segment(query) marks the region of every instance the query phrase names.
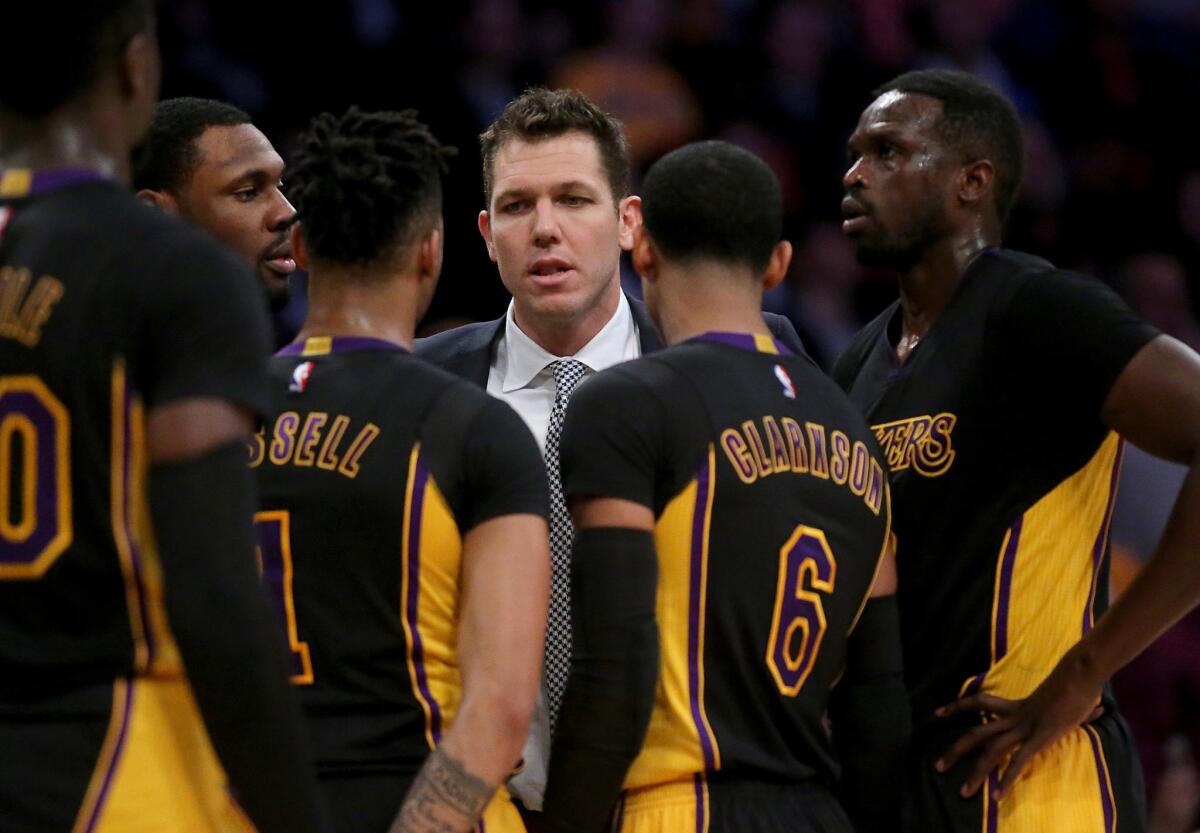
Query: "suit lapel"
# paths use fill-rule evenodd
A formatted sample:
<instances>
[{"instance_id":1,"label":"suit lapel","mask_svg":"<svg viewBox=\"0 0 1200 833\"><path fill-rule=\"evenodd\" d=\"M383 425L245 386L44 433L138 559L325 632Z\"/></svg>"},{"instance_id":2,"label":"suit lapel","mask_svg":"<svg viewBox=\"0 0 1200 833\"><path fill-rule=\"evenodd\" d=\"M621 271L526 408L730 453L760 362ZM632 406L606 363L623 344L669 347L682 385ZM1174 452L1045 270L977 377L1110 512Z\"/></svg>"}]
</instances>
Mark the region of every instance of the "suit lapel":
<instances>
[{"instance_id":1,"label":"suit lapel","mask_svg":"<svg viewBox=\"0 0 1200 833\"><path fill-rule=\"evenodd\" d=\"M483 388L487 387L492 357L495 346L504 332L504 318L499 318L489 327L480 327L469 334L469 340L453 355L438 363L442 368Z\"/></svg>"},{"instance_id":2,"label":"suit lapel","mask_svg":"<svg viewBox=\"0 0 1200 833\"><path fill-rule=\"evenodd\" d=\"M663 349L664 344L644 302L627 295L632 314L638 329L641 351L643 355Z\"/></svg>"}]
</instances>

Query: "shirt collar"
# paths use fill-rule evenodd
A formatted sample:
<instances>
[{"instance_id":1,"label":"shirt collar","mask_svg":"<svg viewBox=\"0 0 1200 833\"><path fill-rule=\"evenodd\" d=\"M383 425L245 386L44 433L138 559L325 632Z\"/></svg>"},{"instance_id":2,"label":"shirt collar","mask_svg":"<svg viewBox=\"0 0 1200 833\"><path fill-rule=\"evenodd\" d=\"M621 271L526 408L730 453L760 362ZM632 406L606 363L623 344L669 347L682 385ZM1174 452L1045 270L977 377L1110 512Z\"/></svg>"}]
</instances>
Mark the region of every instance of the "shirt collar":
<instances>
[{"instance_id":1,"label":"shirt collar","mask_svg":"<svg viewBox=\"0 0 1200 833\"><path fill-rule=\"evenodd\" d=\"M631 352L630 343L637 344L637 332L628 300L623 292L619 296L618 307L610 319L593 338L571 357L583 363L592 371L599 371L637 355L636 348ZM502 392L507 393L527 386L552 363L563 357L552 355L519 329L515 321L514 306L511 301L506 314L504 335L507 361L501 388Z\"/></svg>"}]
</instances>

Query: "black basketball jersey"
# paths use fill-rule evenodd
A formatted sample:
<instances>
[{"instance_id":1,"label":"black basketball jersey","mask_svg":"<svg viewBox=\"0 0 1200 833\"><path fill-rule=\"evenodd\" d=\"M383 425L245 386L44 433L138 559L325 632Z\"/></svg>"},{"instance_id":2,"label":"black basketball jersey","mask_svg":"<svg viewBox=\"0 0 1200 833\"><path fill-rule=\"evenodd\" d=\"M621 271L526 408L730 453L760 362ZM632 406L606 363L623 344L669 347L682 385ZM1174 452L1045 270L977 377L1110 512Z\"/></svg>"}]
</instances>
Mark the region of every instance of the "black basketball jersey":
<instances>
[{"instance_id":1,"label":"black basketball jersey","mask_svg":"<svg viewBox=\"0 0 1200 833\"><path fill-rule=\"evenodd\" d=\"M117 185L84 170L32 171L0 170L0 710L49 708L47 695L98 686L109 696L114 678L135 674L176 675L182 672L161 602L163 578L150 529L144 415L148 409L185 397L219 397L258 411L264 403L268 327L261 297L248 267L202 234L142 205Z\"/></svg>"},{"instance_id":2,"label":"black basketball jersey","mask_svg":"<svg viewBox=\"0 0 1200 833\"><path fill-rule=\"evenodd\" d=\"M514 513L548 514L545 466L528 429L508 406L471 385L425 363L391 342L362 338L311 338L285 348L271 362L272 409L252 451L252 464L258 468L262 509L256 517L264 579L277 608L291 648L292 676L307 714L318 769L415 773L452 719L462 694L456 653L463 535L485 520Z\"/></svg>"},{"instance_id":3,"label":"black basketball jersey","mask_svg":"<svg viewBox=\"0 0 1200 833\"><path fill-rule=\"evenodd\" d=\"M891 471L904 657L916 727L932 718L933 709L966 693L982 691L1013 699L1027 696L1107 606L1108 533L1120 464L1121 440L1100 421L1100 409L1120 370L1156 334L1099 281L1059 271L1041 259L1009 250L989 249L971 265L952 299L903 365L897 366L894 349L902 317L897 302L866 327L839 360L833 376L869 418Z\"/></svg>"},{"instance_id":4,"label":"black basketball jersey","mask_svg":"<svg viewBox=\"0 0 1200 833\"><path fill-rule=\"evenodd\" d=\"M641 751L626 777L626 789L683 781L719 770L733 777L796 780L834 777L833 753L822 720L830 690L843 670L847 638L865 602L888 534L889 502L885 471L865 420L808 357L794 356L767 336L711 333L604 372L578 388L568 412L562 447L564 489L569 498L615 496L653 509L659 573L656 608L660 645L659 681L650 725Z\"/></svg>"}]
</instances>

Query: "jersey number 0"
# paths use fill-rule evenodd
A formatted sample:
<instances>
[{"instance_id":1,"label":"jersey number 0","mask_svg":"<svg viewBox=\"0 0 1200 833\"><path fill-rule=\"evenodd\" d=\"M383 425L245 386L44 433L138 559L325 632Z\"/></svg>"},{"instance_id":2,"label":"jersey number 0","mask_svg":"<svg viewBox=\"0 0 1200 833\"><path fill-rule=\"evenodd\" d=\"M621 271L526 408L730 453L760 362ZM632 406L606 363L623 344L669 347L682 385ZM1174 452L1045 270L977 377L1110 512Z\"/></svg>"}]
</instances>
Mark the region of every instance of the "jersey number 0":
<instances>
[{"instance_id":1,"label":"jersey number 0","mask_svg":"<svg viewBox=\"0 0 1200 833\"><path fill-rule=\"evenodd\" d=\"M72 522L70 468L70 421L66 408L37 376L0 376L0 579L39 579L72 541Z\"/></svg>"}]
</instances>

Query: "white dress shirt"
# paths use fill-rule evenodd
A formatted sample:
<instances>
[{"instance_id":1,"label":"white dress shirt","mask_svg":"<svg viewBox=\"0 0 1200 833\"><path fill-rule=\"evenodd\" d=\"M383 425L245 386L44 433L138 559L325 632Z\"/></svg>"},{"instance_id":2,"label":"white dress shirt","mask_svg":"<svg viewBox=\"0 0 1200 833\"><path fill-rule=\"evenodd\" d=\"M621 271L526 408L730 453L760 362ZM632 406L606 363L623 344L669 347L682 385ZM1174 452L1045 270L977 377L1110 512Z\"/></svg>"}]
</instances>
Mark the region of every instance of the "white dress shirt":
<instances>
[{"instance_id":1,"label":"white dress shirt","mask_svg":"<svg viewBox=\"0 0 1200 833\"><path fill-rule=\"evenodd\" d=\"M531 431L543 453L556 391L554 377L549 365L562 357L551 354L522 332L515 322L513 306L511 302L506 315L505 331L499 342L489 373L487 391L515 409ZM641 353L638 329L625 294L621 293L618 307L613 316L587 344L571 357L588 367L583 383L598 371L627 360L638 358ZM540 693L529 736L523 752L524 769L509 781L510 790L528 809L541 810L546 781L550 744L549 716L543 688Z\"/></svg>"}]
</instances>

